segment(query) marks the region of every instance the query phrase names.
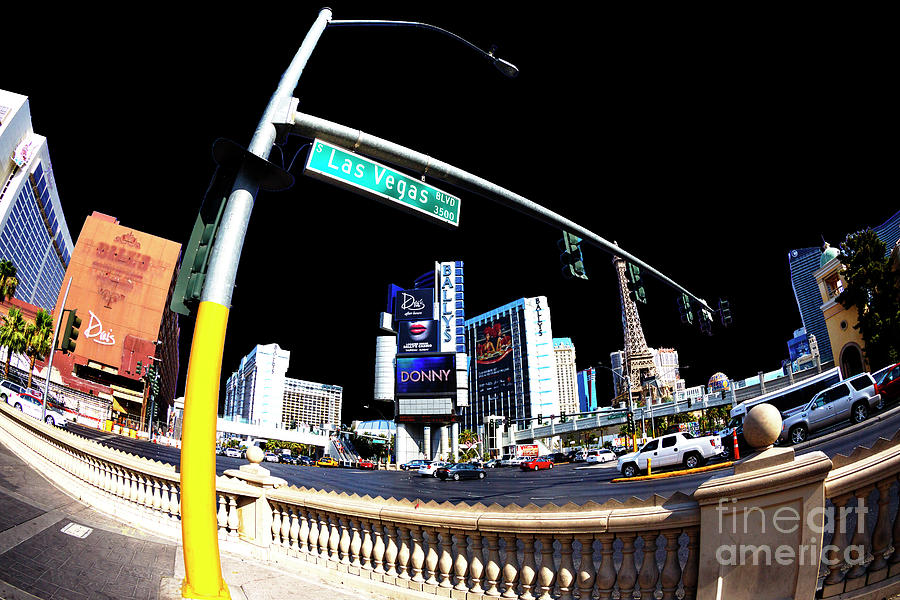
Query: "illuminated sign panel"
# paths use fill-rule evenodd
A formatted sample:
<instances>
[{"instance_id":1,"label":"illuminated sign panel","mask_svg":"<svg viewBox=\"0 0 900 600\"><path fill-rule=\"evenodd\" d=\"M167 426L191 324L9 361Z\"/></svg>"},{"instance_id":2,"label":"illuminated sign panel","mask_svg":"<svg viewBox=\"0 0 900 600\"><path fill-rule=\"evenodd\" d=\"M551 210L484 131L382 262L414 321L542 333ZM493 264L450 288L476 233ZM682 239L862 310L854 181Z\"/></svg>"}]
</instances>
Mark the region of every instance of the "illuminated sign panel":
<instances>
[{"instance_id":1,"label":"illuminated sign panel","mask_svg":"<svg viewBox=\"0 0 900 600\"><path fill-rule=\"evenodd\" d=\"M397 354L429 352L433 353L438 351L437 333L438 327L437 321L429 320L423 320L419 321L401 321L397 323L398 343Z\"/></svg>"},{"instance_id":2,"label":"illuminated sign panel","mask_svg":"<svg viewBox=\"0 0 900 600\"><path fill-rule=\"evenodd\" d=\"M432 319L434 311L434 290L429 288L423 289L401 290L397 292L394 302L394 317L396 321Z\"/></svg>"},{"instance_id":3,"label":"illuminated sign panel","mask_svg":"<svg viewBox=\"0 0 900 600\"><path fill-rule=\"evenodd\" d=\"M405 396L456 397L456 355L440 355L402 357L398 356L396 360L396 383L398 396Z\"/></svg>"}]
</instances>

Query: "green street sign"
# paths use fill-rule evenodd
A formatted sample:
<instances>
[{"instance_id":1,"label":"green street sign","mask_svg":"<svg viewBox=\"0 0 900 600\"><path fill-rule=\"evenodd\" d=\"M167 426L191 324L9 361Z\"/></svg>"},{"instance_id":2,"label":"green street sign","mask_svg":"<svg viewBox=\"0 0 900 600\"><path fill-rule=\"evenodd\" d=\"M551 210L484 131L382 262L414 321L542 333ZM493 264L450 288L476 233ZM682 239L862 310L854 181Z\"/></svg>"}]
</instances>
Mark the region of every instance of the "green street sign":
<instances>
[{"instance_id":1,"label":"green street sign","mask_svg":"<svg viewBox=\"0 0 900 600\"><path fill-rule=\"evenodd\" d=\"M460 199L456 197L367 158L326 142L316 139L308 156L304 171L306 175L336 185L415 215L425 217L441 225L457 227L459 223Z\"/></svg>"},{"instance_id":2,"label":"green street sign","mask_svg":"<svg viewBox=\"0 0 900 600\"><path fill-rule=\"evenodd\" d=\"M616 414L611 414L607 416L607 420L611 421L619 419L625 417L625 413L614 413Z\"/></svg>"}]
</instances>

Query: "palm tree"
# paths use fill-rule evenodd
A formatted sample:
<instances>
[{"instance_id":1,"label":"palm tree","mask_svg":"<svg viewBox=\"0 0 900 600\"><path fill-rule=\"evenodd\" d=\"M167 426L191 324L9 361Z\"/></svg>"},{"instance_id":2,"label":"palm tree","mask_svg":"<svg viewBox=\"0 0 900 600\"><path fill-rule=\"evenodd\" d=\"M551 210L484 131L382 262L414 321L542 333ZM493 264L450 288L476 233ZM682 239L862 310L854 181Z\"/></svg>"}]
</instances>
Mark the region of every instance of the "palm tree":
<instances>
[{"instance_id":1,"label":"palm tree","mask_svg":"<svg viewBox=\"0 0 900 600\"><path fill-rule=\"evenodd\" d=\"M7 358L5 368L5 378L8 378L10 362L12 354L24 352L27 347L26 332L26 322L22 316L21 311L17 308L11 308L9 312L3 319L3 323L0 327L0 347L7 347Z\"/></svg>"},{"instance_id":2,"label":"palm tree","mask_svg":"<svg viewBox=\"0 0 900 600\"><path fill-rule=\"evenodd\" d=\"M3 301L14 296L19 282L17 278L17 269L11 261L4 259L0 259L0 301Z\"/></svg>"},{"instance_id":3,"label":"palm tree","mask_svg":"<svg viewBox=\"0 0 900 600\"><path fill-rule=\"evenodd\" d=\"M27 324L25 336L27 343L25 354L30 357L30 367L28 381L28 387L31 387L34 366L37 359L43 359L50 353L53 335L53 319L52 315L43 309L39 309L36 314L35 322Z\"/></svg>"}]
</instances>

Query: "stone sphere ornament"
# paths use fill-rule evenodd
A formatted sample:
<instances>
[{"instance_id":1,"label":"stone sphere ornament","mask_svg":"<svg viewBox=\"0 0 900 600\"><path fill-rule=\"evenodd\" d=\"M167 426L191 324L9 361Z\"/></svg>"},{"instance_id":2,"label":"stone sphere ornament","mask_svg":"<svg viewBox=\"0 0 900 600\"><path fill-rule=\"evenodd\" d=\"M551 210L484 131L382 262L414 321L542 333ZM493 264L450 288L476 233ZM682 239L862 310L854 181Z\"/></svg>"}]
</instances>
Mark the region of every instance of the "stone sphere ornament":
<instances>
[{"instance_id":1,"label":"stone sphere ornament","mask_svg":"<svg viewBox=\"0 0 900 600\"><path fill-rule=\"evenodd\" d=\"M782 428L782 418L780 413L773 405L766 403L762 403L750 409L743 422L743 434L745 439L750 446L757 449L766 448L772 446L779 436Z\"/></svg>"},{"instance_id":2,"label":"stone sphere ornament","mask_svg":"<svg viewBox=\"0 0 900 600\"><path fill-rule=\"evenodd\" d=\"M246 457L249 462L254 464L258 464L262 462L265 457L265 454L262 449L257 446L249 446L246 452Z\"/></svg>"}]
</instances>

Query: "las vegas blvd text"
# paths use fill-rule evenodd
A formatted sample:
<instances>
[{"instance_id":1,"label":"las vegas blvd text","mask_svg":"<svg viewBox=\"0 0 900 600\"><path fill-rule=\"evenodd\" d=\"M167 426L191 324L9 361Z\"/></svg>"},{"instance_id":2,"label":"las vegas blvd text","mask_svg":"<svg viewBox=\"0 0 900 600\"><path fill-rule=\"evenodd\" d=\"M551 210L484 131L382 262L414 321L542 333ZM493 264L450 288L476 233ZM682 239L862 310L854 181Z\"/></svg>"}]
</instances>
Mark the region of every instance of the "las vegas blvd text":
<instances>
[{"instance_id":1,"label":"las vegas blvd text","mask_svg":"<svg viewBox=\"0 0 900 600\"><path fill-rule=\"evenodd\" d=\"M307 164L307 168L332 178L349 183L360 189L403 203L420 211L428 213L441 220L456 225L458 208L458 198L360 156L316 140Z\"/></svg>"}]
</instances>

